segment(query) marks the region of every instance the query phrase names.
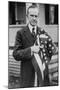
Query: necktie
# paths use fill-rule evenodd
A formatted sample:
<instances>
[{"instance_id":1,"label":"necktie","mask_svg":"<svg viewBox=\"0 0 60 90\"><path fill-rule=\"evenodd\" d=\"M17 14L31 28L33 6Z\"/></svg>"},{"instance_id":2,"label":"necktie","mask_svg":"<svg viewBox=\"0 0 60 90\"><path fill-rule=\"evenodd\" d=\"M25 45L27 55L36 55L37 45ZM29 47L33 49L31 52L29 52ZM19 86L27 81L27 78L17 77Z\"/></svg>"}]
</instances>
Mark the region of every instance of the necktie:
<instances>
[{"instance_id":1,"label":"necktie","mask_svg":"<svg viewBox=\"0 0 60 90\"><path fill-rule=\"evenodd\" d=\"M35 38L35 28L32 28L32 34Z\"/></svg>"}]
</instances>

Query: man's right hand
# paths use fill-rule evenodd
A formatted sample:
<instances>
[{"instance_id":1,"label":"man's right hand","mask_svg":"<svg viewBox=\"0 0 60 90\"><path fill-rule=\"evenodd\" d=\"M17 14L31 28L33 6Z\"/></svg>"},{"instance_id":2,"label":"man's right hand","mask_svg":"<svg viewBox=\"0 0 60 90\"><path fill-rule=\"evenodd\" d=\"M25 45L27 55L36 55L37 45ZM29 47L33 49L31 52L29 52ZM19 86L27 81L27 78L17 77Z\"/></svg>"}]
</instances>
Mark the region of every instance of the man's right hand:
<instances>
[{"instance_id":1,"label":"man's right hand","mask_svg":"<svg viewBox=\"0 0 60 90\"><path fill-rule=\"evenodd\" d=\"M40 49L40 46L35 45L31 47L31 51L34 53L38 53Z\"/></svg>"}]
</instances>

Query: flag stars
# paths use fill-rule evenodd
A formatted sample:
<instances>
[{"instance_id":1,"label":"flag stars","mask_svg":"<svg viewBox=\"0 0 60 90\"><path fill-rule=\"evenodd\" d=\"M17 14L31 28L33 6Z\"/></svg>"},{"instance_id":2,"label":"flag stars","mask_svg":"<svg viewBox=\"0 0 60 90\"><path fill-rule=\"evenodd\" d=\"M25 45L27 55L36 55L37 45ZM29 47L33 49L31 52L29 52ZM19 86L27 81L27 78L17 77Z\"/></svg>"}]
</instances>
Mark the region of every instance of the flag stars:
<instances>
[{"instance_id":1,"label":"flag stars","mask_svg":"<svg viewBox=\"0 0 60 90\"><path fill-rule=\"evenodd\" d=\"M52 47L52 51L54 48L55 47Z\"/></svg>"},{"instance_id":2,"label":"flag stars","mask_svg":"<svg viewBox=\"0 0 60 90\"><path fill-rule=\"evenodd\" d=\"M43 49L43 52L45 52L45 49Z\"/></svg>"},{"instance_id":3,"label":"flag stars","mask_svg":"<svg viewBox=\"0 0 60 90\"><path fill-rule=\"evenodd\" d=\"M49 51L49 53L52 53L52 51Z\"/></svg>"},{"instance_id":4,"label":"flag stars","mask_svg":"<svg viewBox=\"0 0 60 90\"><path fill-rule=\"evenodd\" d=\"M41 27L41 31L45 31L42 29Z\"/></svg>"},{"instance_id":5,"label":"flag stars","mask_svg":"<svg viewBox=\"0 0 60 90\"><path fill-rule=\"evenodd\" d=\"M46 44L45 47L46 48L47 48Z\"/></svg>"},{"instance_id":6,"label":"flag stars","mask_svg":"<svg viewBox=\"0 0 60 90\"><path fill-rule=\"evenodd\" d=\"M47 59L46 62L47 63L48 63Z\"/></svg>"},{"instance_id":7,"label":"flag stars","mask_svg":"<svg viewBox=\"0 0 60 90\"><path fill-rule=\"evenodd\" d=\"M53 45L49 44L49 48L50 47Z\"/></svg>"},{"instance_id":8,"label":"flag stars","mask_svg":"<svg viewBox=\"0 0 60 90\"><path fill-rule=\"evenodd\" d=\"M49 38L48 41L51 41L51 38Z\"/></svg>"},{"instance_id":9,"label":"flag stars","mask_svg":"<svg viewBox=\"0 0 60 90\"><path fill-rule=\"evenodd\" d=\"M45 56L46 54L47 53L42 54Z\"/></svg>"},{"instance_id":10,"label":"flag stars","mask_svg":"<svg viewBox=\"0 0 60 90\"><path fill-rule=\"evenodd\" d=\"M45 41L45 44L47 44L47 41Z\"/></svg>"},{"instance_id":11,"label":"flag stars","mask_svg":"<svg viewBox=\"0 0 60 90\"><path fill-rule=\"evenodd\" d=\"M45 55L44 59L46 60L47 58Z\"/></svg>"},{"instance_id":12,"label":"flag stars","mask_svg":"<svg viewBox=\"0 0 60 90\"><path fill-rule=\"evenodd\" d=\"M43 43L42 39L41 42L42 43Z\"/></svg>"},{"instance_id":13,"label":"flag stars","mask_svg":"<svg viewBox=\"0 0 60 90\"><path fill-rule=\"evenodd\" d=\"M44 47L43 43L41 46L44 48Z\"/></svg>"}]
</instances>

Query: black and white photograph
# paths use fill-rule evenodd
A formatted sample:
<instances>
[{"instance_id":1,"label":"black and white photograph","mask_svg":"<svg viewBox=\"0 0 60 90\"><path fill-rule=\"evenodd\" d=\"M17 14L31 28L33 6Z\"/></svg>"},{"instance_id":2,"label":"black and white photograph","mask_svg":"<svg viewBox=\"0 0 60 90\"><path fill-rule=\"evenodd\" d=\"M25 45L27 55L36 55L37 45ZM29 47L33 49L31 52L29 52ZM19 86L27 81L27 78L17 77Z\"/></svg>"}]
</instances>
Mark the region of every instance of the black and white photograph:
<instances>
[{"instance_id":1,"label":"black and white photograph","mask_svg":"<svg viewBox=\"0 0 60 90\"><path fill-rule=\"evenodd\" d=\"M41 87L45 87L58 86L59 84L59 50L59 18L58 13L59 5L57 4L51 3L53 4L47 3L49 4L44 3L28 2L8 1L8 87L9 89L24 88Z\"/></svg>"}]
</instances>

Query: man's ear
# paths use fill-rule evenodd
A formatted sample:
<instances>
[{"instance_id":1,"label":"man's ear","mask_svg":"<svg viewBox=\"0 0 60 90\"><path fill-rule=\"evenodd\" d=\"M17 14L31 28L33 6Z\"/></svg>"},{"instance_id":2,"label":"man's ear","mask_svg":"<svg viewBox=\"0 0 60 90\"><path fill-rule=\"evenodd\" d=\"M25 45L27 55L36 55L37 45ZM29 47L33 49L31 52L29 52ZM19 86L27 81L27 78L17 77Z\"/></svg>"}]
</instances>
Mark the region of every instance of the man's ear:
<instances>
[{"instance_id":1,"label":"man's ear","mask_svg":"<svg viewBox=\"0 0 60 90\"><path fill-rule=\"evenodd\" d=\"M28 14L26 14L27 20L28 18Z\"/></svg>"}]
</instances>

